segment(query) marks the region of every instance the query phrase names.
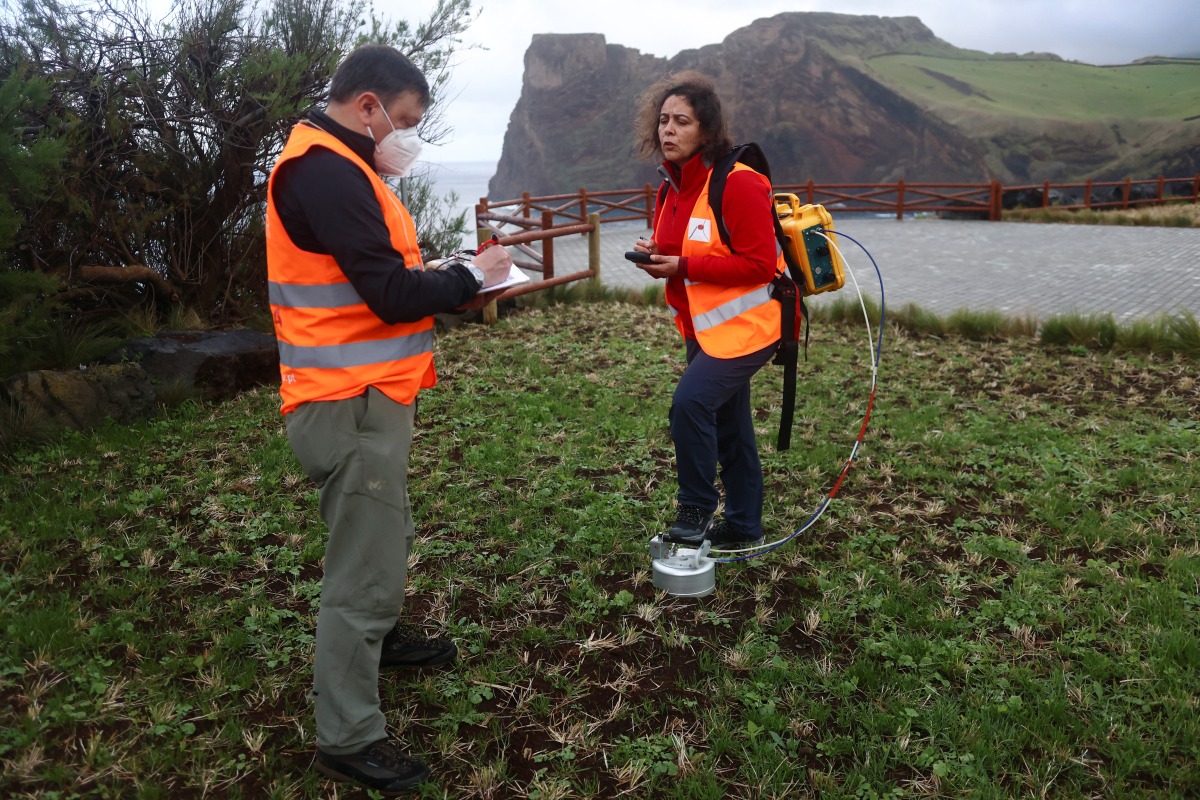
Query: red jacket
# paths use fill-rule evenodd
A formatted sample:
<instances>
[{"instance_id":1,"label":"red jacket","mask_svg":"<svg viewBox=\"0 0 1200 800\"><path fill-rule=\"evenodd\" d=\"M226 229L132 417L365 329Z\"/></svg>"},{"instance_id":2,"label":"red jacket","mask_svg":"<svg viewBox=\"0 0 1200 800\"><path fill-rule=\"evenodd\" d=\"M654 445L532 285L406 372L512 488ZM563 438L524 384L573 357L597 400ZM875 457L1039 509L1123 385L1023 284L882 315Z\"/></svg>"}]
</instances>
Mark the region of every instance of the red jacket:
<instances>
[{"instance_id":1,"label":"red jacket","mask_svg":"<svg viewBox=\"0 0 1200 800\"><path fill-rule=\"evenodd\" d=\"M735 286L770 282L776 273L778 248L771 216L774 212L772 196L759 175L751 172L735 171L729 174L722 203L722 214L735 253L727 256L694 256L681 259L679 273L669 278L665 290L667 303L677 312L677 321L685 338L696 338L685 285L686 280ZM663 164L671 177L671 184L656 212L655 241L663 255L682 255L688 222L695 204L707 182L711 169L698 153L680 168L670 162Z\"/></svg>"}]
</instances>

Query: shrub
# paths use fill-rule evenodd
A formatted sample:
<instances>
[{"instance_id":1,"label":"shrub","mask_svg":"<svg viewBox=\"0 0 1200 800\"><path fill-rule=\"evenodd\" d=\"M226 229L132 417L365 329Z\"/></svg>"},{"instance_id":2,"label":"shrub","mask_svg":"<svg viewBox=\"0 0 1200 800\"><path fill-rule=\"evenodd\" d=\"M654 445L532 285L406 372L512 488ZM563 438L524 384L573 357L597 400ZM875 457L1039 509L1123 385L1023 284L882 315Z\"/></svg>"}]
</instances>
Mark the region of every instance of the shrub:
<instances>
[{"instance_id":1,"label":"shrub","mask_svg":"<svg viewBox=\"0 0 1200 800\"><path fill-rule=\"evenodd\" d=\"M37 273L12 270L0 270L0 379L34 368L39 360L39 344L49 336L52 322L46 310L51 296L60 286L55 279Z\"/></svg>"},{"instance_id":2,"label":"shrub","mask_svg":"<svg viewBox=\"0 0 1200 800\"><path fill-rule=\"evenodd\" d=\"M43 0L5 5L0 15L0 75L29 75L28 82L0 84L0 119L22 131L19 147L47 146L49 154L67 155L59 180L42 182L56 189L43 199L1 189L21 223L18 251L0 236L0 252L25 269L60 272L69 282L83 266L107 267L104 286L137 284L155 289L162 300L181 301L212 322L247 317L265 305L263 224L267 175L292 125L323 98L333 69L347 51L363 41L388 42L409 55L430 81L433 101L421 129L425 140L437 142L448 134L439 105L460 36L470 22L470 0L445 0L422 26L380 21L363 0L267 0L216 0L175 4L167 19L155 20L142 3L91 4ZM462 235L463 219L446 221L416 180L408 179L421 240L437 244ZM140 303L145 297L100 288L88 295L94 305L111 311ZM8 134L0 133L0 174L13 159L5 157ZM142 278L130 274L133 266L144 267ZM0 232L6 217L0 202Z\"/></svg>"}]
</instances>

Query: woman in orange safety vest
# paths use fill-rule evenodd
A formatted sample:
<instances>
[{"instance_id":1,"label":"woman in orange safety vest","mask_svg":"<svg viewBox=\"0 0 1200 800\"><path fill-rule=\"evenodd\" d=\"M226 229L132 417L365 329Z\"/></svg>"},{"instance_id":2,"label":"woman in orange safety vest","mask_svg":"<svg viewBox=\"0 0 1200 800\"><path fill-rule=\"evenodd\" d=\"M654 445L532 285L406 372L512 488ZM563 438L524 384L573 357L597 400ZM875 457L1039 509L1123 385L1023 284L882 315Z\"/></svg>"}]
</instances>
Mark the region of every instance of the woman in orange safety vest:
<instances>
[{"instance_id":1,"label":"woman in orange safety vest","mask_svg":"<svg viewBox=\"0 0 1200 800\"><path fill-rule=\"evenodd\" d=\"M670 431L675 444L678 482L677 517L669 532L674 538L697 543L707 538L715 547L754 544L762 539L763 480L752 418L751 378L776 353L781 328L781 303L771 297L771 283L784 269L774 233L772 192L768 178L739 163L729 175L722 203L722 215L729 233L729 246L720 241L708 195L713 165L731 150L732 143L712 80L691 71L666 77L643 94L638 117L639 148L644 155L661 159L666 191L660 192L651 239L638 239L634 249L651 254L652 263L639 266L651 276L666 279L665 296L686 346L687 366L676 387L669 416ZM725 495L724 517L713 521L721 497L716 485L719 468Z\"/></svg>"}]
</instances>

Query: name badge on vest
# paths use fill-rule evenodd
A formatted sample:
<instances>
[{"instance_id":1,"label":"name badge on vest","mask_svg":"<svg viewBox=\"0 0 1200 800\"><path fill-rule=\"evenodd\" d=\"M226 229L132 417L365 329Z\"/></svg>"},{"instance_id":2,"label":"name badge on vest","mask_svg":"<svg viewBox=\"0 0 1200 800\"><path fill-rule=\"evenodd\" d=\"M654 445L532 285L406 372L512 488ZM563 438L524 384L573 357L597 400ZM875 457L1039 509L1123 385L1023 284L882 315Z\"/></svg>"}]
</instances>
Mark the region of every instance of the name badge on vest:
<instances>
[{"instance_id":1,"label":"name badge on vest","mask_svg":"<svg viewBox=\"0 0 1200 800\"><path fill-rule=\"evenodd\" d=\"M702 242L707 243L711 241L710 220L703 218L693 217L689 219L687 239L693 241Z\"/></svg>"}]
</instances>

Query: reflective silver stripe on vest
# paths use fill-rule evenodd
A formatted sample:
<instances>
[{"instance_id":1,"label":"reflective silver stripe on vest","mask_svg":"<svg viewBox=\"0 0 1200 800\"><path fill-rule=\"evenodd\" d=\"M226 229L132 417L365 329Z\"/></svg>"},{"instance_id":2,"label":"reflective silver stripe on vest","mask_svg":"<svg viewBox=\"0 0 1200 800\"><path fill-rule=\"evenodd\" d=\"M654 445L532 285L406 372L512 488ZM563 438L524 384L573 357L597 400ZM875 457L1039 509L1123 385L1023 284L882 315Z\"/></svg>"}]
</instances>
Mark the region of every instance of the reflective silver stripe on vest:
<instances>
[{"instance_id":1,"label":"reflective silver stripe on vest","mask_svg":"<svg viewBox=\"0 0 1200 800\"><path fill-rule=\"evenodd\" d=\"M279 341L280 363L294 369L317 368L323 369L349 368L400 360L433 351L435 334L430 330L389 339L338 345L314 346L298 346Z\"/></svg>"},{"instance_id":2,"label":"reflective silver stripe on vest","mask_svg":"<svg viewBox=\"0 0 1200 800\"><path fill-rule=\"evenodd\" d=\"M725 303L705 313L693 316L693 326L696 331L701 331L713 328L771 300L769 285L755 290Z\"/></svg>"},{"instance_id":3,"label":"reflective silver stripe on vest","mask_svg":"<svg viewBox=\"0 0 1200 800\"><path fill-rule=\"evenodd\" d=\"M269 301L271 305L292 308L337 308L361 304L364 302L350 283L324 284L299 284L270 281L268 285L269 291Z\"/></svg>"}]
</instances>

